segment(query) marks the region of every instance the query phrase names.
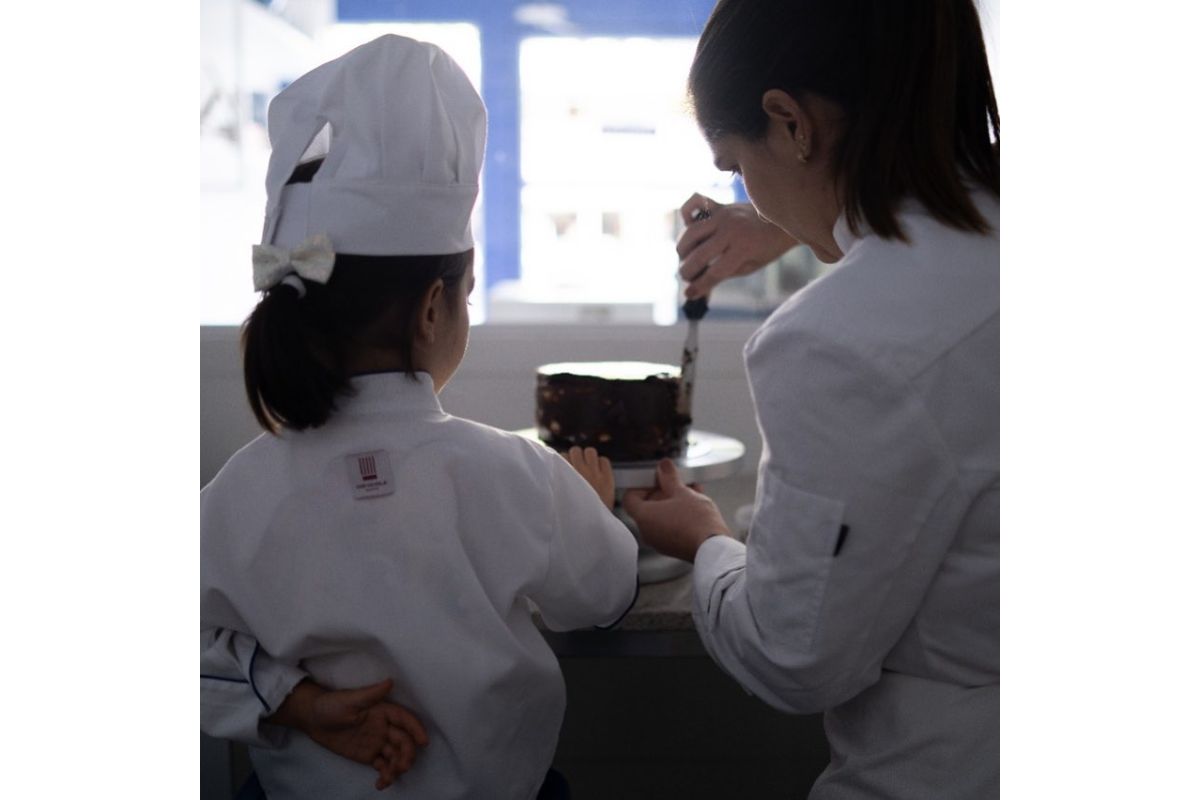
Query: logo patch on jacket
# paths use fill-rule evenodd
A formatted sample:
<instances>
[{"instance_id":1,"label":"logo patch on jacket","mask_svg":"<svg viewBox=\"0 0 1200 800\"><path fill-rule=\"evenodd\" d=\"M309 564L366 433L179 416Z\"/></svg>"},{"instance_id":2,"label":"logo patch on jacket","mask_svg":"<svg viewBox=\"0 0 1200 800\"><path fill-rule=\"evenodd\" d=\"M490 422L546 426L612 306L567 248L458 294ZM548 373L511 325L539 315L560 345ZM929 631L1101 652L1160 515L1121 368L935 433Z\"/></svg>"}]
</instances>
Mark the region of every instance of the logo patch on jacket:
<instances>
[{"instance_id":1,"label":"logo patch on jacket","mask_svg":"<svg viewBox=\"0 0 1200 800\"><path fill-rule=\"evenodd\" d=\"M363 499L388 495L394 492L392 472L389 459L386 451L379 450L364 453L354 454L346 457L346 462L355 499Z\"/></svg>"}]
</instances>

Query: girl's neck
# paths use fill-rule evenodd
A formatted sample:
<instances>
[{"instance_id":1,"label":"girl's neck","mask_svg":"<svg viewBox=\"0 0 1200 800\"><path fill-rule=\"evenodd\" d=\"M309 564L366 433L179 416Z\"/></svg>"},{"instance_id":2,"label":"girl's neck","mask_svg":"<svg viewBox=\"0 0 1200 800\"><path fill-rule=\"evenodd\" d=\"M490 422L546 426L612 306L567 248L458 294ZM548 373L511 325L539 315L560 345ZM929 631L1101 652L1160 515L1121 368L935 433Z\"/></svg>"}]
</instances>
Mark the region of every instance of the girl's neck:
<instances>
[{"instance_id":1,"label":"girl's neck","mask_svg":"<svg viewBox=\"0 0 1200 800\"><path fill-rule=\"evenodd\" d=\"M361 374L400 371L405 370L400 358L396 353L375 351L367 351L352 355L347 362L347 370L349 374ZM419 365L414 365L415 370L421 369Z\"/></svg>"}]
</instances>

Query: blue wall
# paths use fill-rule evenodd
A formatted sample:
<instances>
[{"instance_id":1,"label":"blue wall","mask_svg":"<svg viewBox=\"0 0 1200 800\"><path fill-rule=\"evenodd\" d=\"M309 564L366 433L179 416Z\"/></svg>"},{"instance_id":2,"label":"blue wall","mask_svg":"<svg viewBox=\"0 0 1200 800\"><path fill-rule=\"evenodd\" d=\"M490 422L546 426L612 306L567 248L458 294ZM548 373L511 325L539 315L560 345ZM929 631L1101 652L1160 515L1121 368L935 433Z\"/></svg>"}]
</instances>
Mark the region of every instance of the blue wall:
<instances>
[{"instance_id":1,"label":"blue wall","mask_svg":"<svg viewBox=\"0 0 1200 800\"><path fill-rule=\"evenodd\" d=\"M520 238L520 88L518 84L519 44L526 35L547 35L543 30L519 24L513 16L519 0L338 0L337 17L340 22L399 21L422 22L471 22L479 28L482 48L482 94L489 113L488 146L485 165L487 176L484 201L486 236L487 286L519 276ZM564 7L577 36L603 36L698 37L716 0L561 0L555 4Z\"/></svg>"}]
</instances>

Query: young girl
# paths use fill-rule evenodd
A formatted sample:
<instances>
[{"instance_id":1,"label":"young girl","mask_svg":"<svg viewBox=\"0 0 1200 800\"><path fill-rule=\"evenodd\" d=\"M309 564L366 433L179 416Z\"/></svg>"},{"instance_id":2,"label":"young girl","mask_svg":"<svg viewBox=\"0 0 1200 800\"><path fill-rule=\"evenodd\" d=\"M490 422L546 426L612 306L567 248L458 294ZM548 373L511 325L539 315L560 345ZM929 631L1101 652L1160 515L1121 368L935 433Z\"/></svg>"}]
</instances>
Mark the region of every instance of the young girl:
<instances>
[{"instance_id":1,"label":"young girl","mask_svg":"<svg viewBox=\"0 0 1200 800\"><path fill-rule=\"evenodd\" d=\"M556 658L532 622L529 600L555 631L614 623L636 595L636 542L612 513L612 469L592 452L571 457L605 497L561 456L524 438L445 414L437 397L463 358L468 338L468 296L474 283L470 214L477 194L485 131L483 103L459 68L438 47L386 35L310 72L284 90L270 106L271 156L264 244L255 250L255 286L265 293L243 330L244 370L249 401L265 433L235 454L201 494L202 727L208 734L249 741L252 762L268 797L373 797L374 765L384 785L411 763L396 790L415 798L534 798L548 771L566 703ZM343 704L344 722L315 712L310 695L324 686L359 686L376 684ZM414 761L409 745L427 732L427 744ZM389 703L374 704L393 686Z\"/></svg>"}]
</instances>

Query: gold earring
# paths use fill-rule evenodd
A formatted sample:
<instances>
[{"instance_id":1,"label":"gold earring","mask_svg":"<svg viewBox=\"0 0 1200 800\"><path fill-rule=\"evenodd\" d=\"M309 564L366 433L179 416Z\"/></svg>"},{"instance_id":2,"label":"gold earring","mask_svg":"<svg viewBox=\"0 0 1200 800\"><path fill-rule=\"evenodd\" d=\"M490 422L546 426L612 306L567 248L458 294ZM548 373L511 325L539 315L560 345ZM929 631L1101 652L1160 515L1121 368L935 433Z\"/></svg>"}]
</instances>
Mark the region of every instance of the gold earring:
<instances>
[{"instance_id":1,"label":"gold earring","mask_svg":"<svg viewBox=\"0 0 1200 800\"><path fill-rule=\"evenodd\" d=\"M797 158L800 163L805 164L808 162L808 157L805 137L801 136L798 141L799 147L800 148L797 152Z\"/></svg>"}]
</instances>

